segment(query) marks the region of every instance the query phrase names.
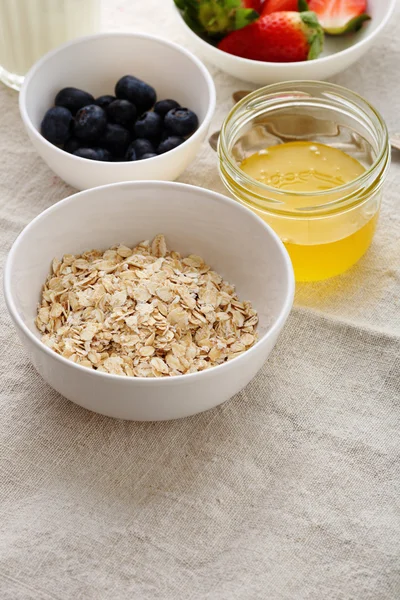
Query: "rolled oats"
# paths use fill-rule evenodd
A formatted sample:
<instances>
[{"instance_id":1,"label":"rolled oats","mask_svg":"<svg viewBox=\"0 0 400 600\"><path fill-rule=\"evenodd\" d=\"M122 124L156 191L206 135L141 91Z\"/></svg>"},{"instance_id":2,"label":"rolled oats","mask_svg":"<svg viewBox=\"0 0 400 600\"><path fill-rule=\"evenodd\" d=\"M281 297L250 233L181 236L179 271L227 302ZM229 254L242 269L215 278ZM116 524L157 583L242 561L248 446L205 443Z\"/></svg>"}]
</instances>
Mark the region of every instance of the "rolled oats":
<instances>
[{"instance_id":1,"label":"rolled oats","mask_svg":"<svg viewBox=\"0 0 400 600\"><path fill-rule=\"evenodd\" d=\"M201 371L223 363L242 354L256 342L258 317L250 302L239 300L232 285L226 282L198 256L190 255L184 258L177 252L168 250L164 236L160 233L151 241L144 241L132 248L120 244L103 252L92 250L78 256L64 255L61 261L55 258L52 263L52 271L45 283L35 323L42 334L43 343L59 354L77 364L104 372L125 376L148 377L172 376Z\"/></svg>"}]
</instances>

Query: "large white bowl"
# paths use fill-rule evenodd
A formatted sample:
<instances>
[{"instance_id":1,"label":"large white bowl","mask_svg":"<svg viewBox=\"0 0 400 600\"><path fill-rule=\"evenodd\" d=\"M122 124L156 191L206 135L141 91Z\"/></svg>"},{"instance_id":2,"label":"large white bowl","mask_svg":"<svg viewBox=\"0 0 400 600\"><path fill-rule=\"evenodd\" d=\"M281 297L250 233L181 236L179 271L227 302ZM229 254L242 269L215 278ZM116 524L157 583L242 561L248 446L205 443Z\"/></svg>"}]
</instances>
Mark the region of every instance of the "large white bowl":
<instances>
[{"instance_id":1,"label":"large white bowl","mask_svg":"<svg viewBox=\"0 0 400 600\"><path fill-rule=\"evenodd\" d=\"M368 11L372 18L359 32L353 35L336 37L332 36L325 36L325 48L320 58L310 61L287 63L262 62L242 58L224 52L205 41L197 35L187 26L174 4L174 9L182 25L199 55L222 70L237 78L256 84L266 85L272 83L294 80L324 80L333 76L349 67L368 51L389 21L397 0L368 0Z\"/></svg>"},{"instance_id":2,"label":"large white bowl","mask_svg":"<svg viewBox=\"0 0 400 600\"><path fill-rule=\"evenodd\" d=\"M25 78L20 95L20 112L28 134L37 151L53 171L74 188L83 189L116 182L142 179L167 180L176 179L195 157L206 135L215 107L215 87L209 72L195 56L180 46L165 40L145 34L116 32L94 35L76 39L61 46L47 54L33 66ZM102 162L89 160L74 156L49 143L40 133L40 124L47 109L53 105L56 93L63 87L72 86L84 89L96 97L105 94L113 94L116 81L125 74L134 75L155 87L159 99L172 98L197 113L199 120L199 128L186 142L172 151L151 159L132 162Z\"/></svg>"},{"instance_id":3,"label":"large white bowl","mask_svg":"<svg viewBox=\"0 0 400 600\"><path fill-rule=\"evenodd\" d=\"M256 374L272 350L291 309L294 292L294 278L290 259L281 241L271 228L249 210L233 200L205 189L176 183L160 182L133 182L100 187L76 194L54 205L35 218L22 232L11 249L5 266L4 285L6 303L19 335L37 370L52 387L77 404L104 415L131 420L161 420L185 417L217 406L241 390ZM94 248L106 249L121 242L132 245L158 233L165 233L171 249L200 255L227 280L236 285L240 297L252 301L259 314L260 341L247 352L227 363L203 372L168 378L130 378L93 371L67 360L43 345L34 323L42 286L49 272L52 259L67 253L75 253Z\"/></svg>"}]
</instances>

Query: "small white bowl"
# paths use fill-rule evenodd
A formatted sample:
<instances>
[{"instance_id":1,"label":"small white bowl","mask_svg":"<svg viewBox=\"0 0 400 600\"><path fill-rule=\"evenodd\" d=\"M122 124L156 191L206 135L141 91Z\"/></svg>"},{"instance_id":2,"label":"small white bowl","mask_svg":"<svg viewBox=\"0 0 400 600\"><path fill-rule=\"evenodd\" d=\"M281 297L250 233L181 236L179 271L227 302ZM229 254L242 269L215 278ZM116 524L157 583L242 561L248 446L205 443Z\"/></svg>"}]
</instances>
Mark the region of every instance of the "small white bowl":
<instances>
[{"instance_id":1,"label":"small white bowl","mask_svg":"<svg viewBox=\"0 0 400 600\"><path fill-rule=\"evenodd\" d=\"M175 11L180 21L191 40L196 51L208 61L220 69L237 78L256 84L266 85L273 83L295 80L324 80L333 76L349 67L368 51L389 21L397 0L368 0L368 12L372 18L357 34L337 37L331 36L325 36L325 47L321 57L310 61L287 63L276 63L251 60L232 55L222 51L205 41L192 31L185 23L178 9L174 6Z\"/></svg>"},{"instance_id":2,"label":"small white bowl","mask_svg":"<svg viewBox=\"0 0 400 600\"><path fill-rule=\"evenodd\" d=\"M4 288L6 303L19 335L37 370L52 387L72 401L88 409L112 417L134 420L164 420L189 416L219 405L241 390L255 375L269 355L288 316L293 302L294 288L293 269L287 252L279 238L267 224L238 202L211 191L178 183L160 182L130 182L92 189L71 196L43 212L26 227L14 243L5 265ZM170 248L185 254L194 253L199 255L238 289L239 297L251 301L259 314L259 341L245 353L229 362L203 372L168 378L131 378L93 371L65 359L44 345L34 323L42 286L49 272L52 259L67 253L78 253L91 248L106 249L121 242L131 246L158 233L165 233Z\"/></svg>"},{"instance_id":3,"label":"small white bowl","mask_svg":"<svg viewBox=\"0 0 400 600\"><path fill-rule=\"evenodd\" d=\"M180 175L195 157L206 135L215 107L215 87L209 72L195 56L180 46L165 40L145 34L114 32L78 38L61 46L47 54L33 66L25 78L20 95L20 112L29 136L39 154L54 172L73 187L83 189L116 182L142 179L173 180ZM134 75L155 87L158 99L173 98L182 105L195 111L199 119L199 128L185 143L173 150L157 157L145 160L130 162L102 162L89 160L74 156L49 143L40 133L40 126L46 110L54 104L55 95L62 87L73 86L86 90L96 97L105 94L114 94L114 88L118 79L127 74Z\"/></svg>"}]
</instances>

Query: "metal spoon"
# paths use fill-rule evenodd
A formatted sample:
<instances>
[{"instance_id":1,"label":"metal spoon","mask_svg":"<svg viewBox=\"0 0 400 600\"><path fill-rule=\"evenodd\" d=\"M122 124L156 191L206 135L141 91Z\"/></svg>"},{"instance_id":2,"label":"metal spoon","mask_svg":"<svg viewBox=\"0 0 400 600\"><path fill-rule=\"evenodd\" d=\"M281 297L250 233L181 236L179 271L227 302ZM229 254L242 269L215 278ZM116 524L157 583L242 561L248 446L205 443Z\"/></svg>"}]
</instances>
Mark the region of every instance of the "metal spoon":
<instances>
[{"instance_id":1,"label":"metal spoon","mask_svg":"<svg viewBox=\"0 0 400 600\"><path fill-rule=\"evenodd\" d=\"M246 96L253 92L251 91L253 90L239 90L241 91L237 91L232 94L232 97L235 104L239 102L241 100Z\"/></svg>"},{"instance_id":2,"label":"metal spoon","mask_svg":"<svg viewBox=\"0 0 400 600\"><path fill-rule=\"evenodd\" d=\"M251 93L251 90L240 90L233 93L232 97L234 104L238 103L241 100L247 95ZM209 143L211 147L214 151L217 151L218 139L220 134L220 130L215 132L209 137Z\"/></svg>"},{"instance_id":3,"label":"metal spoon","mask_svg":"<svg viewBox=\"0 0 400 600\"><path fill-rule=\"evenodd\" d=\"M400 133L399 133L391 136L390 141L391 148L400 151Z\"/></svg>"},{"instance_id":4,"label":"metal spoon","mask_svg":"<svg viewBox=\"0 0 400 600\"><path fill-rule=\"evenodd\" d=\"M252 92L251 90L240 90L232 93L232 98L235 104L242 100L246 96ZM221 131L215 131L209 138L209 143L211 147L214 151L217 151L218 139ZM390 139L390 144L393 149L400 151L400 133L396 134L393 134Z\"/></svg>"}]
</instances>

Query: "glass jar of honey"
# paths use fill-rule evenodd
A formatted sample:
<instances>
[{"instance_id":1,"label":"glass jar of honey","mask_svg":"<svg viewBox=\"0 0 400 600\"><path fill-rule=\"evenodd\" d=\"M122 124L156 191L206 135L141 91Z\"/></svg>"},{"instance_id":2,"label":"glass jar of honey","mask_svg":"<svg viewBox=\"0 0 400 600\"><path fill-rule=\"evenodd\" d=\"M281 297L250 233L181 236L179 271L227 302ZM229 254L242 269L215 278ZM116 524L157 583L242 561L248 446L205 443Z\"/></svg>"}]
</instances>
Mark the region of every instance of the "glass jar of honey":
<instances>
[{"instance_id":1,"label":"glass jar of honey","mask_svg":"<svg viewBox=\"0 0 400 600\"><path fill-rule=\"evenodd\" d=\"M369 247L373 237L379 213L383 186L390 163L390 151L387 128L380 114L364 99L351 91L333 84L322 82L297 81L267 86L248 95L235 106L225 120L220 134L218 148L220 176L232 195L269 223L282 239L291 257L297 281L313 281L322 280L344 272L359 260Z\"/></svg>"}]
</instances>

